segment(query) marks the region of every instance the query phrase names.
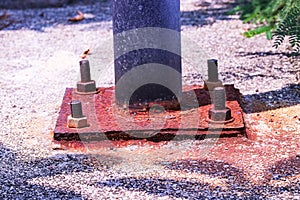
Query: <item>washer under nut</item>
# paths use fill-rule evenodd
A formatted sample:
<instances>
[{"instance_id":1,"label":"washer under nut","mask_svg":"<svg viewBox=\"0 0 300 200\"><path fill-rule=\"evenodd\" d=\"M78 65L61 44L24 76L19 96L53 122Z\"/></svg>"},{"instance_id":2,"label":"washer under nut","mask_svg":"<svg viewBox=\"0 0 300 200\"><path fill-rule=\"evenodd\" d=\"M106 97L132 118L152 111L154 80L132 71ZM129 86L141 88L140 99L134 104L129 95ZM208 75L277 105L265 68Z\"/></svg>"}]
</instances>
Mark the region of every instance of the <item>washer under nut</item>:
<instances>
[{"instance_id":1,"label":"washer under nut","mask_svg":"<svg viewBox=\"0 0 300 200\"><path fill-rule=\"evenodd\" d=\"M93 80L91 80L90 69L89 61L87 60L81 60L80 63L80 68L81 80L77 82L77 88L76 93L81 94L93 94L97 92L96 89L96 82Z\"/></svg>"},{"instance_id":2,"label":"washer under nut","mask_svg":"<svg viewBox=\"0 0 300 200\"><path fill-rule=\"evenodd\" d=\"M225 123L232 122L233 120L231 113L231 110L228 108L226 108L222 110L216 110L212 108L209 111L209 120L210 122L219 123Z\"/></svg>"}]
</instances>

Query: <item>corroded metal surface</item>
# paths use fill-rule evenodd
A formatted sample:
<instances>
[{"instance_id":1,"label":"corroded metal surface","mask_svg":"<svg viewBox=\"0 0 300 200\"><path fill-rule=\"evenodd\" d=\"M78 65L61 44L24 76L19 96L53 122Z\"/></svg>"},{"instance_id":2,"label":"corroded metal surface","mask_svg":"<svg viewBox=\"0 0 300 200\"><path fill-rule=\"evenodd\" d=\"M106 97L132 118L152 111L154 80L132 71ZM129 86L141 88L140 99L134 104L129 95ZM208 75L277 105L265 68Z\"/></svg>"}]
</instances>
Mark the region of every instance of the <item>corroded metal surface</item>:
<instances>
[{"instance_id":1,"label":"corroded metal surface","mask_svg":"<svg viewBox=\"0 0 300 200\"><path fill-rule=\"evenodd\" d=\"M136 105L127 109L126 108L115 104L114 95L114 87L106 88L98 88L97 93L89 95L82 95L75 93L75 89L69 88L66 89L61 108L54 132L54 140L95 140L118 139L126 139L145 138L153 140L171 140L174 136L193 137L196 135L211 134L240 134L244 133L244 122L241 108L238 102L239 96L239 91L235 89L232 85L225 86L226 92L226 106L231 109L232 114L234 121L224 124L213 124L209 122L208 117L209 109L211 108L210 99L210 93L199 86L185 86L183 92L184 98L187 99L197 97L194 101L200 106L191 106L185 105L183 109L173 109L174 103L162 102L153 102L146 105ZM83 114L88 118L89 127L74 129L67 127L67 118L71 113L69 103L73 100L80 100L82 103Z\"/></svg>"}]
</instances>

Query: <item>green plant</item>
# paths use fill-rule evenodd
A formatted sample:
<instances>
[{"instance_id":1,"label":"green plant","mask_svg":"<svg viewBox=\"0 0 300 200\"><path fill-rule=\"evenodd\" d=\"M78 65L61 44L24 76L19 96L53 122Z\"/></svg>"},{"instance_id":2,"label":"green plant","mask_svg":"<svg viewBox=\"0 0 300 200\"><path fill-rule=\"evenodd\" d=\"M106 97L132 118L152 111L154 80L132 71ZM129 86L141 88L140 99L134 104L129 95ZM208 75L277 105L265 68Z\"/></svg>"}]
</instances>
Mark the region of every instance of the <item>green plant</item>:
<instances>
[{"instance_id":1,"label":"green plant","mask_svg":"<svg viewBox=\"0 0 300 200\"><path fill-rule=\"evenodd\" d=\"M289 38L289 42L294 49L294 53L299 53L300 51L300 7L294 7L290 9L290 10L283 19L283 21L279 23L273 34L274 42L274 47L277 48L281 45L284 40L284 39L287 35Z\"/></svg>"},{"instance_id":2,"label":"green plant","mask_svg":"<svg viewBox=\"0 0 300 200\"><path fill-rule=\"evenodd\" d=\"M252 37L262 33L266 33L267 40L274 38L274 47L278 48L282 43L285 37L289 37L289 41L295 52L300 52L300 32L299 28L300 22L300 0L254 0L250 1L246 0L239 0L241 4L229 12L229 14L236 13L240 13L240 18L246 23L250 23L259 24L256 28L249 30L243 34L247 37Z\"/></svg>"}]
</instances>

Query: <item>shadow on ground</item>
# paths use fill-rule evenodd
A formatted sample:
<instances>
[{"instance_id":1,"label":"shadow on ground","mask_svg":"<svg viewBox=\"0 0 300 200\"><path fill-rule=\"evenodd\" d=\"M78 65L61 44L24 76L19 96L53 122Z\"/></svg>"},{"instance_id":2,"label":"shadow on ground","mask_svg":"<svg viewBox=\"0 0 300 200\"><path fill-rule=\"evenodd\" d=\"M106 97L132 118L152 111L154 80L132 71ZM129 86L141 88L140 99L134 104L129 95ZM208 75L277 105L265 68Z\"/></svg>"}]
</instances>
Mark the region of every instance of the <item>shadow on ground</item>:
<instances>
[{"instance_id":1,"label":"shadow on ground","mask_svg":"<svg viewBox=\"0 0 300 200\"><path fill-rule=\"evenodd\" d=\"M249 114L250 113L255 113L262 112L270 110L274 110L279 108L283 108L293 106L300 104L300 85L298 84L292 84L290 85L285 87L280 89L281 90L276 90L267 92L248 95L244 95L243 98L243 106L242 106L245 113Z\"/></svg>"},{"instance_id":2,"label":"shadow on ground","mask_svg":"<svg viewBox=\"0 0 300 200\"><path fill-rule=\"evenodd\" d=\"M29 183L30 179L37 178L55 176L63 174L69 174L79 172L91 172L95 170L105 170L99 160L104 160L88 154L61 154L54 157L24 161L18 158L18 155L7 148L0 144L0 199L23 199L27 198L50 199L81 199L82 197L79 192L70 191L67 189L58 189ZM121 160L116 158L112 158L112 160Z\"/></svg>"},{"instance_id":3,"label":"shadow on ground","mask_svg":"<svg viewBox=\"0 0 300 200\"><path fill-rule=\"evenodd\" d=\"M45 32L45 28L58 26L59 25L72 26L78 24L93 24L89 29L109 28L109 25L105 25L108 27L102 27L98 25L95 25L95 23L103 22L107 21L108 22L112 20L111 5L111 1L101 1L91 0L89 1L75 1L62 7L56 8L33 8L27 9L3 10L0 9L0 15L8 14L3 18L0 17L0 29L7 30L14 30L25 29L37 31L41 32ZM76 16L78 10L85 14L85 19L81 21L75 22L71 22L67 20Z\"/></svg>"},{"instance_id":4,"label":"shadow on ground","mask_svg":"<svg viewBox=\"0 0 300 200\"><path fill-rule=\"evenodd\" d=\"M245 57L254 58L261 57L274 56L278 55L281 56L290 57L294 55L293 53L281 52L277 52L267 51L265 52L262 51L258 52L238 52L238 54L237 55L241 57Z\"/></svg>"},{"instance_id":5,"label":"shadow on ground","mask_svg":"<svg viewBox=\"0 0 300 200\"><path fill-rule=\"evenodd\" d=\"M163 166L166 174L173 170L183 173L183 178L165 178L157 176L147 177L126 177L126 175L97 182L88 183L96 187L109 187L123 190L144 192L150 195L155 195L163 197L190 198L195 199L208 198L232 198L236 199L247 198L251 199L266 198L272 196L277 196L287 192L290 195L296 194L299 189L300 180L298 178L300 171L300 156L292 156L279 161L265 170L266 177L262 185L254 184L245 176L245 172L229 163L206 159L184 159L175 161L170 163L166 162L157 164ZM17 154L0 144L0 183L1 199L31 198L34 197L42 199L75 199L84 198L80 193L80 191L76 192L65 189L58 189L30 183L30 179L44 177L54 176L82 172L90 173L96 170L101 171L107 170L101 164L103 158L88 154L63 154L48 158L25 161L19 159ZM205 175L205 181L199 181L199 179L190 179L184 178L185 174L190 176ZM110 158L104 158L114 160L118 163L122 162L121 158L115 157ZM284 184L275 184L279 181L286 183ZM117 163L111 163L112 166Z\"/></svg>"},{"instance_id":6,"label":"shadow on ground","mask_svg":"<svg viewBox=\"0 0 300 200\"><path fill-rule=\"evenodd\" d=\"M21 9L40 8L46 8L57 7L55 8L63 7L69 5L75 4L76 3L89 4L93 4L99 2L106 2L107 0L62 0L13 0L15 1L7 0L3 0L1 1L0 2L0 9Z\"/></svg>"},{"instance_id":7,"label":"shadow on ground","mask_svg":"<svg viewBox=\"0 0 300 200\"><path fill-rule=\"evenodd\" d=\"M285 179L289 177L294 177L300 174L300 156L293 156L279 161L270 167L267 171L267 173L272 173L273 175L273 176L268 178L268 181L273 180L278 180ZM298 190L299 188L300 181L298 178ZM288 183L285 187L289 186Z\"/></svg>"},{"instance_id":8,"label":"shadow on ground","mask_svg":"<svg viewBox=\"0 0 300 200\"><path fill-rule=\"evenodd\" d=\"M93 24L87 29L96 29L101 27L94 23L105 22L111 23L112 18L111 0L105 0L101 1L91 0L80 1L76 0L69 1L65 0L63 4L58 4L58 8L26 8L23 6L17 6L18 9L14 10L9 10L7 18L3 19L0 18L0 30L13 30L26 29L44 32L45 28L61 25L70 26L78 24ZM236 5L236 3L226 3L220 2L203 6L196 0L194 4L196 10L192 11L185 11L181 12L181 24L185 26L198 26L211 25L217 20L229 20L232 18L225 13ZM69 22L68 19L76 15L77 9L90 16L79 22ZM4 9L0 10L0 15L6 12ZM105 28L111 29L111 25Z\"/></svg>"},{"instance_id":9,"label":"shadow on ground","mask_svg":"<svg viewBox=\"0 0 300 200\"><path fill-rule=\"evenodd\" d=\"M235 2L229 3L231 2L221 2L217 1L213 3L209 3L205 1L195 1L193 4L197 9L193 11L185 11L181 12L181 25L188 26L193 26L200 27L206 25L211 25L217 21L215 20L232 20L232 16L225 14L233 8L239 4Z\"/></svg>"},{"instance_id":10,"label":"shadow on ground","mask_svg":"<svg viewBox=\"0 0 300 200\"><path fill-rule=\"evenodd\" d=\"M207 198L211 199L218 198L244 199L247 198L252 199L267 198L267 197L280 195L284 192L289 192L292 196L294 191L296 192L300 182L295 177L295 180L284 186L274 186L268 183L272 180L278 179L276 175L264 181L267 183L261 185L251 184L249 180L244 177L244 172L228 163L210 160L179 160L165 166L166 170L179 170L191 174L200 174L207 175L211 178L218 178L225 181L227 188L220 185L215 185L207 182L203 183L195 180L189 180L185 179L178 180L155 177L143 178L130 177L117 179L111 179L97 183L99 187L108 187L145 192L152 195L164 196L180 198L198 199ZM280 169L281 176L285 176L285 174L292 177L300 173L299 163L300 157L290 157L287 162L284 160L275 164L271 169ZM291 173L289 173L290 169L293 169Z\"/></svg>"}]
</instances>

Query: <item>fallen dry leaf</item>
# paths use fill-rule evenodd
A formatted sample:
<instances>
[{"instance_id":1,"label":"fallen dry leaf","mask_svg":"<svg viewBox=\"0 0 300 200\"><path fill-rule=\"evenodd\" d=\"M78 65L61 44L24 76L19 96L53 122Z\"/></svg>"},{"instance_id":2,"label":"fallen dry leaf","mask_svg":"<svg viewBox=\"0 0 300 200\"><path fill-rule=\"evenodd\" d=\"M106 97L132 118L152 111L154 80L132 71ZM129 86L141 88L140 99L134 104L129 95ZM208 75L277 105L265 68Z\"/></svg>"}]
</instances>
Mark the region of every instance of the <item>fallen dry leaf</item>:
<instances>
[{"instance_id":1,"label":"fallen dry leaf","mask_svg":"<svg viewBox=\"0 0 300 200\"><path fill-rule=\"evenodd\" d=\"M90 55L91 53L90 49L85 50L81 55L81 58L84 59L88 56L86 55Z\"/></svg>"},{"instance_id":2,"label":"fallen dry leaf","mask_svg":"<svg viewBox=\"0 0 300 200\"><path fill-rule=\"evenodd\" d=\"M77 11L77 15L75 17L67 19L69 20L67 21L76 22L80 21L84 19L84 15L81 11Z\"/></svg>"},{"instance_id":3,"label":"fallen dry leaf","mask_svg":"<svg viewBox=\"0 0 300 200\"><path fill-rule=\"evenodd\" d=\"M14 21L12 20L7 20L10 15L5 12L1 15L0 16L0 30L1 30L11 25ZM1 22L2 21L4 22Z\"/></svg>"},{"instance_id":4,"label":"fallen dry leaf","mask_svg":"<svg viewBox=\"0 0 300 200\"><path fill-rule=\"evenodd\" d=\"M0 20L4 20L8 18L10 15L5 12L1 15L0 16Z\"/></svg>"}]
</instances>

